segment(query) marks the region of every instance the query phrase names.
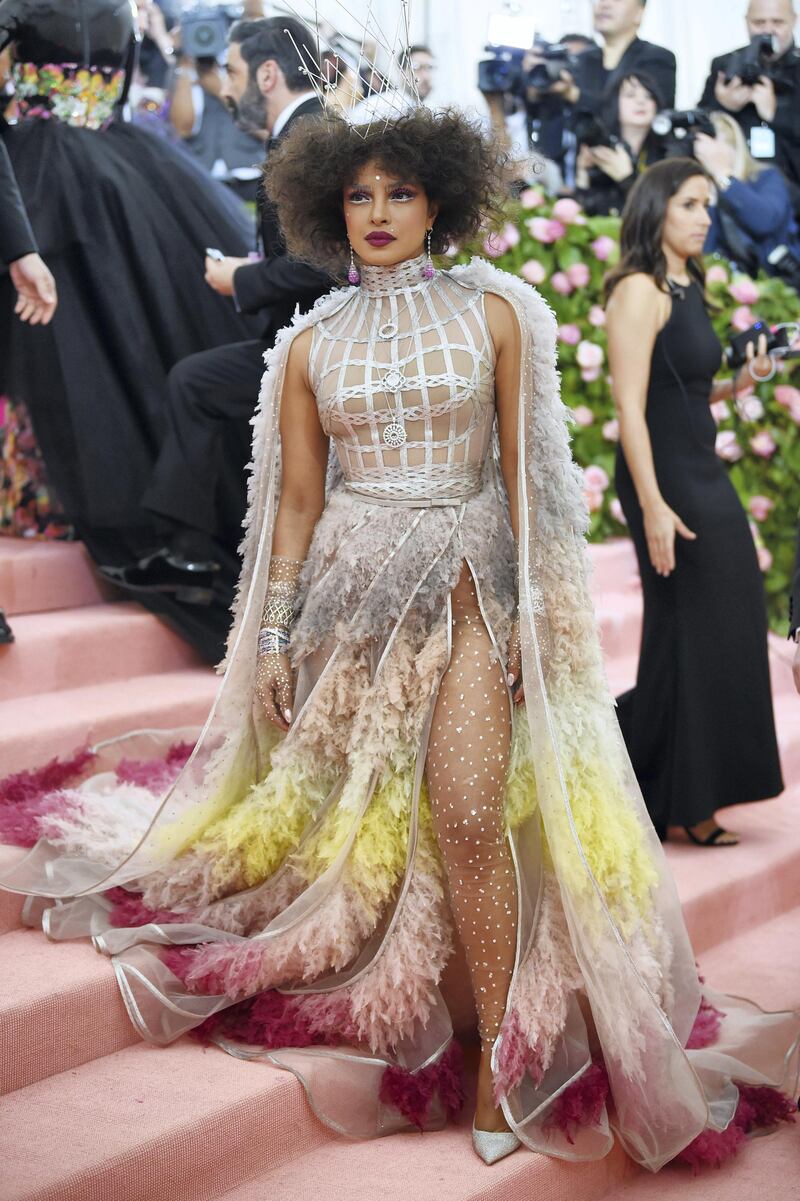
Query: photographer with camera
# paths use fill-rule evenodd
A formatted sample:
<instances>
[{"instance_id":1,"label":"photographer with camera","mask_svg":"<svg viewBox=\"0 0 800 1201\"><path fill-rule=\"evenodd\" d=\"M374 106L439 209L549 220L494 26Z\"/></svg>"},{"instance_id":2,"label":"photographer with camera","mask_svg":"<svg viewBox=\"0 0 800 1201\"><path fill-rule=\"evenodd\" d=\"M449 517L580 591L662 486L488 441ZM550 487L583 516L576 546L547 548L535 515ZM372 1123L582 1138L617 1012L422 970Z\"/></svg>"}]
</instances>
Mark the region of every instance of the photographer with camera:
<instances>
[{"instance_id":1,"label":"photographer with camera","mask_svg":"<svg viewBox=\"0 0 800 1201\"><path fill-rule=\"evenodd\" d=\"M566 95L574 86L571 72L576 70L579 56L594 44L591 39L580 34L567 34L555 45L537 38L531 48L487 46L494 56L479 64L478 86L485 96L494 135L506 145L514 158L520 162L533 153L538 167L544 161L544 173L537 169L538 180L550 194L555 194L574 184L575 139L570 128L571 109Z\"/></svg>"},{"instance_id":2,"label":"photographer with camera","mask_svg":"<svg viewBox=\"0 0 800 1201\"><path fill-rule=\"evenodd\" d=\"M634 181L648 166L664 157L662 144L652 131L653 122L661 106L655 84L643 75L631 73L624 76L611 91L604 104L601 118L583 117L576 125L576 135L580 141L576 177L576 197L589 215L621 214Z\"/></svg>"},{"instance_id":3,"label":"photographer with camera","mask_svg":"<svg viewBox=\"0 0 800 1201\"><path fill-rule=\"evenodd\" d=\"M723 110L731 114L742 128L751 154L757 161L772 163L783 171L792 186L793 202L797 211L800 200L800 54L794 43L795 12L793 0L750 0L746 20L751 41L748 46L714 59L700 104L702 108Z\"/></svg>"},{"instance_id":4,"label":"photographer with camera","mask_svg":"<svg viewBox=\"0 0 800 1201\"><path fill-rule=\"evenodd\" d=\"M639 38L638 31L644 16L646 0L595 0L593 7L594 28L603 40L602 51L598 46L582 55L571 87L565 93L576 114L599 113L604 97L618 85L624 76L641 73L651 80L663 104L671 108L675 102L676 76L676 59L671 51Z\"/></svg>"},{"instance_id":5,"label":"photographer with camera","mask_svg":"<svg viewBox=\"0 0 800 1201\"><path fill-rule=\"evenodd\" d=\"M711 209L712 222L705 246L706 253L718 252L730 260L742 272L755 276L761 268L772 274L778 273L770 258L778 248L783 248L800 271L800 239L788 187L780 171L756 162L750 153L742 130L731 114L715 111L711 115L716 137L699 132L694 138L694 155L714 180L718 199Z\"/></svg>"},{"instance_id":6,"label":"photographer with camera","mask_svg":"<svg viewBox=\"0 0 800 1201\"><path fill-rule=\"evenodd\" d=\"M172 73L169 92L169 120L172 128L186 147L212 176L228 184L244 200L255 200L260 161L263 156L263 137L239 128L222 97L224 83L222 63L226 57L228 28L233 22L225 5L213 8L204 7L184 11L177 37L182 51L177 66Z\"/></svg>"}]
</instances>

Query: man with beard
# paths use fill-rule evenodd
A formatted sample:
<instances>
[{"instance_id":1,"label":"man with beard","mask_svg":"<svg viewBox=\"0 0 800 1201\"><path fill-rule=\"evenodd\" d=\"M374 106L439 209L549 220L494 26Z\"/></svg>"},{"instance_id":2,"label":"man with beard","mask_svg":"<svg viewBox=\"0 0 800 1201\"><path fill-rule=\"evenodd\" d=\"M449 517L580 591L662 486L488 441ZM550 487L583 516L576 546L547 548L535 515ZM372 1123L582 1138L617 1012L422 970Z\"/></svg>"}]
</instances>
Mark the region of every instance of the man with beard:
<instances>
[{"instance_id":1,"label":"man with beard","mask_svg":"<svg viewBox=\"0 0 800 1201\"><path fill-rule=\"evenodd\" d=\"M264 258L256 261L222 256L214 247L206 258L206 281L216 292L233 298L239 312L259 315L263 321L262 338L198 353L179 362L171 372L166 436L142 505L158 518L164 533L163 544L136 564L104 573L133 594L145 592L170 595L182 605L211 606L197 624L202 633L191 639L208 659L218 659L227 630L228 609L238 568L236 553L246 502L245 466L249 456L250 421L257 402L265 352L298 306L304 312L332 286L332 280L320 271L288 258L273 207L262 197L259 226ZM322 114L321 104L305 77L296 47L316 46L316 39L299 20L279 17L237 22L230 30L226 80L222 94L242 128L267 139L267 153L295 122Z\"/></svg>"},{"instance_id":2,"label":"man with beard","mask_svg":"<svg viewBox=\"0 0 800 1201\"><path fill-rule=\"evenodd\" d=\"M794 43L794 31L797 18L793 0L749 0L746 16L747 31L750 38L766 36L773 38L773 53L756 82L743 82L736 72L741 69L744 48L713 59L700 104L703 108L723 110L731 114L741 127L753 158L776 166L783 172L789 182L796 211L800 212L800 52Z\"/></svg>"}]
</instances>

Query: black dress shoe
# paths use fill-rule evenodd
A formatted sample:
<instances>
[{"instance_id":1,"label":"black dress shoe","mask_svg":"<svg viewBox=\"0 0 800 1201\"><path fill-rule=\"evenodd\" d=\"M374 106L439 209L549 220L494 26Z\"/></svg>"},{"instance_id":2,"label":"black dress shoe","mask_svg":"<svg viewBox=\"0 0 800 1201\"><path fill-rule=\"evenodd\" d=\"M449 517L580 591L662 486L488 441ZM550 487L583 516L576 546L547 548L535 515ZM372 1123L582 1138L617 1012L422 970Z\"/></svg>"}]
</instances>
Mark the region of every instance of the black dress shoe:
<instances>
[{"instance_id":1,"label":"black dress shoe","mask_svg":"<svg viewBox=\"0 0 800 1201\"><path fill-rule=\"evenodd\" d=\"M10 644L15 641L13 632L6 619L2 610L0 610L0 644Z\"/></svg>"},{"instance_id":2,"label":"black dress shoe","mask_svg":"<svg viewBox=\"0 0 800 1201\"><path fill-rule=\"evenodd\" d=\"M213 598L213 582L220 569L216 562L194 562L183 559L168 547L162 547L133 565L122 567L99 566L98 570L103 577L119 587L134 593L151 593L172 594L177 601L188 604L209 605Z\"/></svg>"}]
</instances>

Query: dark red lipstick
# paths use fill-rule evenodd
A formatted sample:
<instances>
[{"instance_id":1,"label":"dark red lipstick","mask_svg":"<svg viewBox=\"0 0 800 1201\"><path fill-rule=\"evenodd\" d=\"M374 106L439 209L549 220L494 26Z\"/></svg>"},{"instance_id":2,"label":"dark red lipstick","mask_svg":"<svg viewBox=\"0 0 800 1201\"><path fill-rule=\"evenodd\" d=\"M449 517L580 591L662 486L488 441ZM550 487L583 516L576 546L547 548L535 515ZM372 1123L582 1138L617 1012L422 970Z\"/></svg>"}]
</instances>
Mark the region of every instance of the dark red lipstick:
<instances>
[{"instance_id":1,"label":"dark red lipstick","mask_svg":"<svg viewBox=\"0 0 800 1201\"><path fill-rule=\"evenodd\" d=\"M381 231L375 231L366 236L365 240L375 247L382 247L396 240L394 236L388 233Z\"/></svg>"}]
</instances>

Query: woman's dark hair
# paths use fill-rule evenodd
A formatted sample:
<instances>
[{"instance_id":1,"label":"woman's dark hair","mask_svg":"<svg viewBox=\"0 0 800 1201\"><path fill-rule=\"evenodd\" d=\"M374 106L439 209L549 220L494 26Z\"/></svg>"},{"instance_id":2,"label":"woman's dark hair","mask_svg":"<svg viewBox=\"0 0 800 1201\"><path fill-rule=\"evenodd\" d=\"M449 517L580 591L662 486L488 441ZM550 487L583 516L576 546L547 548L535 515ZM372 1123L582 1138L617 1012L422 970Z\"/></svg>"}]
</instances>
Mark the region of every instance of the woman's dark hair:
<instances>
[{"instance_id":1,"label":"woman's dark hair","mask_svg":"<svg viewBox=\"0 0 800 1201\"><path fill-rule=\"evenodd\" d=\"M604 290L606 303L619 282L630 275L640 273L652 276L660 290L668 291L666 258L662 246L668 203L688 180L698 176L709 178L707 173L697 160L686 158L672 158L653 165L642 174L633 186L623 210L620 243L621 254L619 264L605 277ZM688 260L688 272L704 289L705 273L701 260L693 257Z\"/></svg>"},{"instance_id":2,"label":"woman's dark hair","mask_svg":"<svg viewBox=\"0 0 800 1201\"><path fill-rule=\"evenodd\" d=\"M622 88L627 83L636 83L646 90L653 100L658 112L665 107L657 82L648 73L631 70L613 83L611 87L604 95L602 101L602 111L606 125L611 132L619 136L620 132L619 109L619 104Z\"/></svg>"},{"instance_id":3,"label":"woman's dark hair","mask_svg":"<svg viewBox=\"0 0 800 1201\"><path fill-rule=\"evenodd\" d=\"M342 204L342 192L365 163L373 161L420 186L439 210L433 229L432 250L436 255L475 236L482 227L499 220L506 160L464 115L453 108L435 112L419 107L386 124L381 120L368 130L355 129L340 117L307 118L296 123L271 153L264 168L264 189L275 208L289 252L302 260L342 274L346 259L347 237Z\"/></svg>"}]
</instances>

